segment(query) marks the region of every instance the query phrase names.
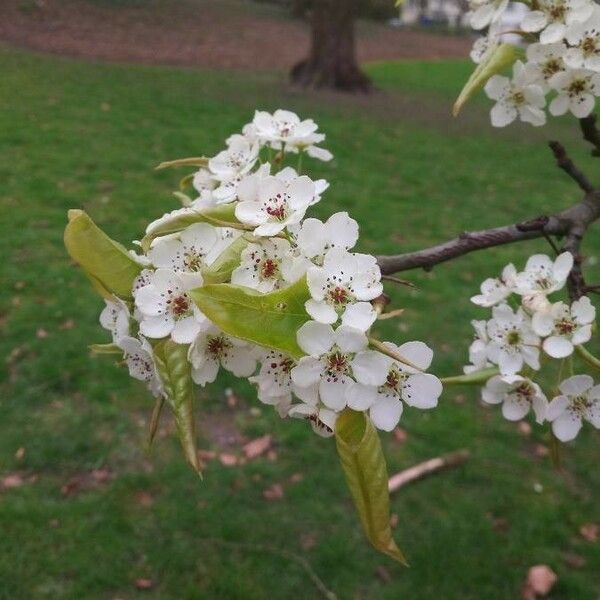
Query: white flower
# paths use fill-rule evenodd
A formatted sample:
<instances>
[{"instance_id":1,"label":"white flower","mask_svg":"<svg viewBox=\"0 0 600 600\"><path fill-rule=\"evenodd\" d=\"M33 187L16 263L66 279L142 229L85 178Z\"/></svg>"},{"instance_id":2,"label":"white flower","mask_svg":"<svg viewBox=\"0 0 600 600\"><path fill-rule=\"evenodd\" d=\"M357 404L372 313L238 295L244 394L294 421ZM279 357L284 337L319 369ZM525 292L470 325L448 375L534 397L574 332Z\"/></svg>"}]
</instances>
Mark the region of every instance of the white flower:
<instances>
[{"instance_id":1,"label":"white flower","mask_svg":"<svg viewBox=\"0 0 600 600\"><path fill-rule=\"evenodd\" d=\"M478 38L474 43L470 52L470 57L473 62L477 64L481 63L488 54L494 51L501 41L501 28L499 22L493 22L490 25L486 34Z\"/></svg>"},{"instance_id":2,"label":"white flower","mask_svg":"<svg viewBox=\"0 0 600 600\"><path fill-rule=\"evenodd\" d=\"M136 306L141 313L140 332L144 335L151 338L161 338L171 335L174 342L183 344L192 342L200 330L200 321L204 318L186 292L202 285L202 276L198 273L175 272L164 269L158 269L149 278L150 282L134 292Z\"/></svg>"},{"instance_id":3,"label":"white flower","mask_svg":"<svg viewBox=\"0 0 600 600\"><path fill-rule=\"evenodd\" d=\"M522 295L540 294L547 295L563 288L573 265L573 255L569 252L564 252L553 261L546 255L537 254L530 257L526 263L525 270L517 275L515 282L515 293Z\"/></svg>"},{"instance_id":4,"label":"white flower","mask_svg":"<svg viewBox=\"0 0 600 600\"><path fill-rule=\"evenodd\" d=\"M363 384L360 398L365 404L355 406L360 399L354 398L351 390L349 405L357 410L370 410L370 418L378 429L389 431L395 428L399 421L403 410L403 402L410 406L422 409L429 409L435 407L442 392L442 385L439 379L431 374L421 372L378 352L364 351L357 354L352 364L352 369L357 381ZM432 350L421 341L411 341L398 346L389 342L383 342L386 347L424 371L430 366L433 356ZM376 396L372 398L365 392L373 388Z\"/></svg>"},{"instance_id":5,"label":"white flower","mask_svg":"<svg viewBox=\"0 0 600 600\"><path fill-rule=\"evenodd\" d=\"M498 365L502 375L513 375L520 371L524 363L536 370L540 369L539 360L539 338L531 328L530 319L521 308L515 313L509 306L504 304L493 308L493 318L487 323L487 331L490 341L487 347L487 354L490 361Z\"/></svg>"},{"instance_id":6,"label":"white flower","mask_svg":"<svg viewBox=\"0 0 600 600\"><path fill-rule=\"evenodd\" d=\"M550 113L557 117L569 111L578 118L587 117L595 107L595 97L600 95L600 74L582 69L575 69L558 73L549 79L549 85L559 93L549 105Z\"/></svg>"},{"instance_id":7,"label":"white flower","mask_svg":"<svg viewBox=\"0 0 600 600\"><path fill-rule=\"evenodd\" d=\"M347 212L339 212L331 216L325 223L315 218L309 218L304 220L296 235L296 242L301 253L306 257L321 262L326 252L332 248L340 248L347 251L353 248L358 239L359 232L357 222L349 216Z\"/></svg>"},{"instance_id":8,"label":"white flower","mask_svg":"<svg viewBox=\"0 0 600 600\"><path fill-rule=\"evenodd\" d=\"M219 183L209 169L203 167L194 173L192 180L192 184L195 190L200 194L200 198L205 199L212 197L212 192Z\"/></svg>"},{"instance_id":9,"label":"white flower","mask_svg":"<svg viewBox=\"0 0 600 600\"><path fill-rule=\"evenodd\" d=\"M367 348L368 342L364 333L348 326L342 325L335 330L329 325L313 321L308 321L297 331L297 340L300 348L309 355L303 357L291 371L292 382L301 388L307 388L318 385L319 396L323 404L328 408L335 411L339 411L346 407L350 388L356 384L352 374L352 361L356 353Z\"/></svg>"},{"instance_id":10,"label":"white flower","mask_svg":"<svg viewBox=\"0 0 600 600\"><path fill-rule=\"evenodd\" d=\"M566 52L564 56L564 60L567 65L572 68L583 68L600 73L600 9L596 8L592 16L584 22L576 23L568 28L566 34L566 39L571 47Z\"/></svg>"},{"instance_id":11,"label":"white flower","mask_svg":"<svg viewBox=\"0 0 600 600\"><path fill-rule=\"evenodd\" d=\"M300 222L315 195L315 184L307 176L300 176L287 183L273 176L259 178L252 175L247 177L240 182L237 192L240 202L236 205L235 214L240 222L256 227L254 234L258 236L275 236L289 226Z\"/></svg>"},{"instance_id":12,"label":"white flower","mask_svg":"<svg viewBox=\"0 0 600 600\"><path fill-rule=\"evenodd\" d=\"M487 82L484 89L489 98L497 101L491 111L491 122L494 127L503 127L514 121L518 116L521 121L527 122L535 126L542 126L546 121L546 116L543 110L545 103L545 97L542 88L531 80L531 77L521 61L516 61L513 67L513 76L512 80L500 75L494 75Z\"/></svg>"},{"instance_id":13,"label":"white flower","mask_svg":"<svg viewBox=\"0 0 600 600\"><path fill-rule=\"evenodd\" d=\"M250 345L235 338L226 335L206 318L201 323L199 332L188 350L188 359L192 366L192 379L199 385L203 386L214 381L221 365L238 377L248 377L254 373L257 361Z\"/></svg>"},{"instance_id":14,"label":"white flower","mask_svg":"<svg viewBox=\"0 0 600 600\"><path fill-rule=\"evenodd\" d=\"M310 264L306 261L293 256L290 244L287 240L276 238L270 238L257 243L251 243L242 251L240 264L231 274L231 283L252 288L264 293L272 291L298 280L303 275Z\"/></svg>"},{"instance_id":15,"label":"white flower","mask_svg":"<svg viewBox=\"0 0 600 600\"><path fill-rule=\"evenodd\" d=\"M530 44L527 48L527 61L526 68L532 80L540 85L544 91L548 91L549 87L548 81L554 75L565 70L565 64L563 58L567 49L563 41L551 44L544 44L538 43Z\"/></svg>"},{"instance_id":16,"label":"white flower","mask_svg":"<svg viewBox=\"0 0 600 600\"><path fill-rule=\"evenodd\" d=\"M559 386L561 394L551 401L548 408L547 419L552 422L552 427L555 437L564 442L569 441L575 438L582 426L582 420L585 419L598 429L600 428L600 385L594 386L594 380L588 375L575 375L563 381Z\"/></svg>"},{"instance_id":17,"label":"white flower","mask_svg":"<svg viewBox=\"0 0 600 600\"><path fill-rule=\"evenodd\" d=\"M532 407L536 417L536 421L540 424L544 422L548 405L547 399L539 386L528 379L517 375L511 376L495 376L489 379L482 391L482 399L489 404L497 404L502 403L502 414L507 420L516 421L523 419Z\"/></svg>"},{"instance_id":18,"label":"white flower","mask_svg":"<svg viewBox=\"0 0 600 600\"><path fill-rule=\"evenodd\" d=\"M227 227L218 227L216 230L217 239L214 245L204 258L206 265L209 266L236 240L243 234L241 230Z\"/></svg>"},{"instance_id":19,"label":"white flower","mask_svg":"<svg viewBox=\"0 0 600 600\"><path fill-rule=\"evenodd\" d=\"M326 161L332 160L332 153L315 145L325 140L325 135L317 132L318 126L311 118L301 121L295 113L279 109L273 114L263 111L256 111L253 121L255 135L262 141L268 143L273 148L295 153L301 151L306 151L309 156Z\"/></svg>"},{"instance_id":20,"label":"white flower","mask_svg":"<svg viewBox=\"0 0 600 600\"><path fill-rule=\"evenodd\" d=\"M485 307L491 307L503 301L512 294L516 276L516 270L513 264L509 264L503 269L501 277L497 278L487 278L481 285L481 294L472 297L471 300L474 304Z\"/></svg>"},{"instance_id":21,"label":"white flower","mask_svg":"<svg viewBox=\"0 0 600 600\"><path fill-rule=\"evenodd\" d=\"M543 343L543 349L550 356L554 358L563 358L572 354L575 345L583 344L590 340L592 333L592 324L595 319L596 312L588 297L584 297L572 303L571 308L566 304L560 301L552 305L549 312L543 312L535 313L532 318L532 327L536 334L546 338Z\"/></svg>"},{"instance_id":22,"label":"white flower","mask_svg":"<svg viewBox=\"0 0 600 600\"><path fill-rule=\"evenodd\" d=\"M233 134L227 141L228 148L222 151L209 160L208 166L213 176L220 181L227 181L238 175L242 175L248 173L257 161L259 149L257 143L251 142L244 136L239 134Z\"/></svg>"},{"instance_id":23,"label":"white flower","mask_svg":"<svg viewBox=\"0 0 600 600\"><path fill-rule=\"evenodd\" d=\"M270 350L265 353L261 359L261 366L258 374L249 378L250 382L258 385L258 399L265 404L276 406L281 416L286 416L292 401L292 382L290 373L295 364L294 360L288 356L276 351Z\"/></svg>"},{"instance_id":24,"label":"white flower","mask_svg":"<svg viewBox=\"0 0 600 600\"><path fill-rule=\"evenodd\" d=\"M479 30L484 28L495 22L499 21L508 4L508 0L470 0L469 7L472 12L470 18L470 23L473 29Z\"/></svg>"},{"instance_id":25,"label":"white flower","mask_svg":"<svg viewBox=\"0 0 600 600\"><path fill-rule=\"evenodd\" d=\"M148 253L148 256L155 267L175 271L198 272L206 265L206 257L211 251L217 242L218 238L217 231L213 226L206 223L197 223L190 226L178 234L156 239Z\"/></svg>"},{"instance_id":26,"label":"white flower","mask_svg":"<svg viewBox=\"0 0 600 600\"><path fill-rule=\"evenodd\" d=\"M489 342L489 338L487 334L487 322L482 320L472 320L471 323L475 330L475 338L469 348L469 359L471 364L463 367L464 374L469 374L492 366L487 357L487 347Z\"/></svg>"},{"instance_id":27,"label":"white flower","mask_svg":"<svg viewBox=\"0 0 600 600\"><path fill-rule=\"evenodd\" d=\"M540 43L547 44L559 42L565 37L567 26L573 23L584 21L589 18L593 10L594 3L589 0L537 0L536 9L527 13L521 23L521 29L526 32L540 32Z\"/></svg>"},{"instance_id":28,"label":"white flower","mask_svg":"<svg viewBox=\"0 0 600 600\"><path fill-rule=\"evenodd\" d=\"M124 357L131 377L147 383L149 389L156 398L162 393L162 384L156 370L151 346L145 338L139 339L127 336L122 338L118 341L118 345L124 353Z\"/></svg>"},{"instance_id":29,"label":"white flower","mask_svg":"<svg viewBox=\"0 0 600 600\"><path fill-rule=\"evenodd\" d=\"M281 181L288 185L300 176L298 172L293 167L287 166L277 172L274 176ZM309 204L312 206L320 201L322 193L329 188L329 183L323 179L313 180L315 188L315 193Z\"/></svg>"},{"instance_id":30,"label":"white flower","mask_svg":"<svg viewBox=\"0 0 600 600\"><path fill-rule=\"evenodd\" d=\"M114 343L118 344L119 340L129 335L129 322L130 314L127 305L120 299L115 297L111 300L105 299L105 307L100 315L100 323L102 327L110 332Z\"/></svg>"},{"instance_id":31,"label":"white flower","mask_svg":"<svg viewBox=\"0 0 600 600\"><path fill-rule=\"evenodd\" d=\"M381 274L375 258L369 255L349 253L341 248L332 248L325 255L322 267L311 267L306 274L311 299L306 302L305 307L310 316L317 321L331 324L336 322L340 313L343 313L342 323L366 331L376 319L376 313L368 302L382 294L383 287L380 281Z\"/></svg>"},{"instance_id":32,"label":"white flower","mask_svg":"<svg viewBox=\"0 0 600 600\"><path fill-rule=\"evenodd\" d=\"M310 421L313 430L319 435L323 437L329 437L333 435L338 414L334 411L321 406L314 405L307 403L293 404L289 410L289 416L297 418L301 418Z\"/></svg>"}]
</instances>

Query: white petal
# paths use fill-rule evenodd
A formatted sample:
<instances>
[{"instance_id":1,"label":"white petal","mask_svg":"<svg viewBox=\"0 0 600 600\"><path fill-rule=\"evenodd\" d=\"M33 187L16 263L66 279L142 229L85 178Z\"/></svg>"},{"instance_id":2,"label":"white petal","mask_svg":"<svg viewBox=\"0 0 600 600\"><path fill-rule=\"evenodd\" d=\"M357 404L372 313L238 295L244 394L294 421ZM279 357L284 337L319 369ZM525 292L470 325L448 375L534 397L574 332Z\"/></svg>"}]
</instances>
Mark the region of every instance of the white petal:
<instances>
[{"instance_id":1,"label":"white petal","mask_svg":"<svg viewBox=\"0 0 600 600\"><path fill-rule=\"evenodd\" d=\"M594 384L593 377L583 374L573 376L565 380L559 384L559 388L562 393L568 396L577 396L584 393L590 389Z\"/></svg>"},{"instance_id":2,"label":"white petal","mask_svg":"<svg viewBox=\"0 0 600 600\"><path fill-rule=\"evenodd\" d=\"M390 396L386 397L380 397L370 409L370 417L376 428L386 431L392 431L398 423L402 414L403 406L400 400L395 397Z\"/></svg>"},{"instance_id":3,"label":"white petal","mask_svg":"<svg viewBox=\"0 0 600 600\"><path fill-rule=\"evenodd\" d=\"M349 378L342 376L341 377L326 379L322 379L319 384L319 391L321 400L325 406L335 411L340 411L347 405L347 393L349 388L353 383Z\"/></svg>"},{"instance_id":4,"label":"white petal","mask_svg":"<svg viewBox=\"0 0 600 600\"><path fill-rule=\"evenodd\" d=\"M365 333L353 327L345 325L340 325L335 332L335 344L344 352L358 352L365 349L369 343Z\"/></svg>"},{"instance_id":5,"label":"white petal","mask_svg":"<svg viewBox=\"0 0 600 600\"><path fill-rule=\"evenodd\" d=\"M250 347L232 347L222 361L223 366L237 377L248 377L252 375L256 369L256 359L253 355Z\"/></svg>"},{"instance_id":6,"label":"white petal","mask_svg":"<svg viewBox=\"0 0 600 600\"><path fill-rule=\"evenodd\" d=\"M373 324L377 318L377 314L372 305L368 302L358 302L347 306L342 317L342 324L356 328L362 331L367 331Z\"/></svg>"},{"instance_id":7,"label":"white petal","mask_svg":"<svg viewBox=\"0 0 600 600\"><path fill-rule=\"evenodd\" d=\"M504 103L499 102L490 110L491 122L494 127L503 127L513 122L517 116L517 109L513 105L509 105Z\"/></svg>"},{"instance_id":8,"label":"white petal","mask_svg":"<svg viewBox=\"0 0 600 600\"><path fill-rule=\"evenodd\" d=\"M556 419L552 423L552 429L556 437L561 441L566 442L574 439L577 435L582 426L581 418L578 417L570 411L565 411Z\"/></svg>"},{"instance_id":9,"label":"white petal","mask_svg":"<svg viewBox=\"0 0 600 600\"><path fill-rule=\"evenodd\" d=\"M502 406L502 413L505 418L510 421L518 421L525 417L529 411L530 407L529 403L525 401L518 402L513 395L509 395L504 402Z\"/></svg>"},{"instance_id":10,"label":"white petal","mask_svg":"<svg viewBox=\"0 0 600 600\"><path fill-rule=\"evenodd\" d=\"M265 222L267 215L263 212L259 203L250 201L243 202L239 202L235 208L235 217L242 223L253 225L259 225Z\"/></svg>"},{"instance_id":11,"label":"white petal","mask_svg":"<svg viewBox=\"0 0 600 600\"><path fill-rule=\"evenodd\" d=\"M305 310L312 318L321 323L328 324L332 324L336 322L338 318L338 314L332 306L323 301L319 301L311 299L305 303Z\"/></svg>"},{"instance_id":12,"label":"white petal","mask_svg":"<svg viewBox=\"0 0 600 600\"><path fill-rule=\"evenodd\" d=\"M219 362L213 359L204 362L204 364L199 368L192 368L192 378L195 383L201 386L205 386L208 383L214 382L217 376L219 369Z\"/></svg>"},{"instance_id":13,"label":"white petal","mask_svg":"<svg viewBox=\"0 0 600 600\"><path fill-rule=\"evenodd\" d=\"M291 379L297 386L304 387L310 386L318 382L321 378L323 371L323 366L320 361L312 357L302 357L297 364L291 371Z\"/></svg>"},{"instance_id":14,"label":"white petal","mask_svg":"<svg viewBox=\"0 0 600 600\"><path fill-rule=\"evenodd\" d=\"M327 220L326 225L329 240L332 246L349 250L354 247L358 239L359 231L357 222L349 216L347 212L338 212L333 215Z\"/></svg>"},{"instance_id":15,"label":"white petal","mask_svg":"<svg viewBox=\"0 0 600 600\"><path fill-rule=\"evenodd\" d=\"M571 312L579 324L586 324L591 323L595 320L596 310L588 297L583 297L573 303L571 307Z\"/></svg>"},{"instance_id":16,"label":"white petal","mask_svg":"<svg viewBox=\"0 0 600 600\"><path fill-rule=\"evenodd\" d=\"M398 354L405 358L418 367L423 370L428 369L433 359L433 350L424 343L420 341L411 341L405 343L398 347Z\"/></svg>"},{"instance_id":17,"label":"white petal","mask_svg":"<svg viewBox=\"0 0 600 600\"><path fill-rule=\"evenodd\" d=\"M140 322L140 331L144 336L152 338L162 338L170 334L175 324L173 318L169 315L161 315L163 316L148 317Z\"/></svg>"},{"instance_id":18,"label":"white petal","mask_svg":"<svg viewBox=\"0 0 600 600\"><path fill-rule=\"evenodd\" d=\"M181 344L188 344L192 343L199 332L201 328L200 324L194 317L190 316L191 317L186 317L177 321L171 333L171 337L174 342Z\"/></svg>"},{"instance_id":19,"label":"white petal","mask_svg":"<svg viewBox=\"0 0 600 600\"><path fill-rule=\"evenodd\" d=\"M384 355L378 352L369 350L358 353L352 362L352 370L354 375L359 382L366 385L379 386L383 385L386 381L388 374L390 364L390 360Z\"/></svg>"},{"instance_id":20,"label":"white petal","mask_svg":"<svg viewBox=\"0 0 600 600\"><path fill-rule=\"evenodd\" d=\"M308 354L314 356L319 356L324 354L332 348L335 338L334 330L330 325L315 321L307 321L297 332L297 342L301 349Z\"/></svg>"},{"instance_id":21,"label":"white petal","mask_svg":"<svg viewBox=\"0 0 600 600\"><path fill-rule=\"evenodd\" d=\"M570 404L568 397L563 395L561 395L556 397L549 403L546 415L547 421L552 421L559 417L567 408Z\"/></svg>"},{"instance_id":22,"label":"white petal","mask_svg":"<svg viewBox=\"0 0 600 600\"><path fill-rule=\"evenodd\" d=\"M364 411L370 408L377 398L377 387L365 385L361 383L354 383L348 388L347 401L348 407L357 411Z\"/></svg>"},{"instance_id":23,"label":"white petal","mask_svg":"<svg viewBox=\"0 0 600 600\"><path fill-rule=\"evenodd\" d=\"M548 355L554 358L564 358L571 355L574 349L572 342L563 337L557 336L552 336L543 341L543 349Z\"/></svg>"},{"instance_id":24,"label":"white petal","mask_svg":"<svg viewBox=\"0 0 600 600\"><path fill-rule=\"evenodd\" d=\"M437 406L439 397L443 390L441 382L436 376L424 373L418 373L410 376L403 386L402 393L402 398L408 405L422 409L429 409Z\"/></svg>"},{"instance_id":25,"label":"white petal","mask_svg":"<svg viewBox=\"0 0 600 600\"><path fill-rule=\"evenodd\" d=\"M592 333L592 324L587 325L583 326L576 330L573 334L571 341L573 345L579 345L587 343L591 339Z\"/></svg>"},{"instance_id":26,"label":"white petal","mask_svg":"<svg viewBox=\"0 0 600 600\"><path fill-rule=\"evenodd\" d=\"M554 263L553 268L553 274L556 280L565 280L570 272L573 266L574 261L573 256L570 252L564 252L557 257Z\"/></svg>"}]
</instances>

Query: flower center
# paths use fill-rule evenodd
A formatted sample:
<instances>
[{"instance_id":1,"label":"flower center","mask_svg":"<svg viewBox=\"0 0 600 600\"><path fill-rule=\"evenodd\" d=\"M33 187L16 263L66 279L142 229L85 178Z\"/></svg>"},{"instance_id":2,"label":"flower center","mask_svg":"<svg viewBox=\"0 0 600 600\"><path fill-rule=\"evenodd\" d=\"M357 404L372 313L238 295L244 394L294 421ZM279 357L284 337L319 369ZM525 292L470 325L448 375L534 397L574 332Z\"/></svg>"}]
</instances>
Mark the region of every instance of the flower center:
<instances>
[{"instance_id":1,"label":"flower center","mask_svg":"<svg viewBox=\"0 0 600 600\"><path fill-rule=\"evenodd\" d=\"M565 5L559 4L559 5L553 4L548 11L548 13L552 18L554 20L559 21L563 21L566 11Z\"/></svg>"},{"instance_id":2,"label":"flower center","mask_svg":"<svg viewBox=\"0 0 600 600\"><path fill-rule=\"evenodd\" d=\"M346 373L349 367L349 363L348 356L337 349L334 349L326 358L326 363L327 371L333 376Z\"/></svg>"},{"instance_id":3,"label":"flower center","mask_svg":"<svg viewBox=\"0 0 600 600\"><path fill-rule=\"evenodd\" d=\"M340 286L338 286L328 291L328 295L331 302L335 304L345 305L350 299L350 295L347 289Z\"/></svg>"},{"instance_id":4,"label":"flower center","mask_svg":"<svg viewBox=\"0 0 600 600\"><path fill-rule=\"evenodd\" d=\"M534 391L531 385L526 382L522 382L514 391L520 400L524 400L530 402L534 395Z\"/></svg>"},{"instance_id":5,"label":"flower center","mask_svg":"<svg viewBox=\"0 0 600 600\"><path fill-rule=\"evenodd\" d=\"M572 398L571 406L571 410L576 413L581 414L585 412L591 407L591 403L586 395L581 395Z\"/></svg>"},{"instance_id":6,"label":"flower center","mask_svg":"<svg viewBox=\"0 0 600 600\"><path fill-rule=\"evenodd\" d=\"M543 275L534 280L539 289L548 289L553 286L552 285L552 280L547 277Z\"/></svg>"},{"instance_id":7,"label":"flower center","mask_svg":"<svg viewBox=\"0 0 600 600\"><path fill-rule=\"evenodd\" d=\"M190 308L188 299L186 295L181 295L167 301L167 304L171 304L171 309L174 315L179 317L187 313Z\"/></svg>"},{"instance_id":8,"label":"flower center","mask_svg":"<svg viewBox=\"0 0 600 600\"><path fill-rule=\"evenodd\" d=\"M597 52L596 43L596 39L591 37L586 37L583 41L581 46L582 50L585 55L595 54Z\"/></svg>"},{"instance_id":9,"label":"flower center","mask_svg":"<svg viewBox=\"0 0 600 600\"><path fill-rule=\"evenodd\" d=\"M276 277L279 273L279 267L277 262L269 258L261 262L260 271L260 275L262 279L270 279Z\"/></svg>"},{"instance_id":10,"label":"flower center","mask_svg":"<svg viewBox=\"0 0 600 600\"><path fill-rule=\"evenodd\" d=\"M202 258L200 254L193 250L190 250L184 253L184 258L183 262L186 270L191 271L200 271L203 265Z\"/></svg>"},{"instance_id":11,"label":"flower center","mask_svg":"<svg viewBox=\"0 0 600 600\"><path fill-rule=\"evenodd\" d=\"M218 336L209 336L208 338L206 350L209 355L216 359L222 358L227 352L231 345L225 338L224 336L220 335Z\"/></svg>"},{"instance_id":12,"label":"flower center","mask_svg":"<svg viewBox=\"0 0 600 600\"><path fill-rule=\"evenodd\" d=\"M547 61L544 66L542 70L543 73L546 78L550 78L553 75L558 72L562 69L559 59L554 58Z\"/></svg>"},{"instance_id":13,"label":"flower center","mask_svg":"<svg viewBox=\"0 0 600 600\"><path fill-rule=\"evenodd\" d=\"M394 367L389 370L384 387L386 387L397 392L399 392L402 386L403 382L407 379L408 375Z\"/></svg>"},{"instance_id":14,"label":"flower center","mask_svg":"<svg viewBox=\"0 0 600 600\"><path fill-rule=\"evenodd\" d=\"M555 323L555 327L559 334L566 335L571 333L576 329L576 324L571 319L567 318L563 318Z\"/></svg>"},{"instance_id":15,"label":"flower center","mask_svg":"<svg viewBox=\"0 0 600 600\"><path fill-rule=\"evenodd\" d=\"M506 340L508 345L515 346L519 344L521 340L521 336L518 330L513 330L507 333Z\"/></svg>"},{"instance_id":16,"label":"flower center","mask_svg":"<svg viewBox=\"0 0 600 600\"><path fill-rule=\"evenodd\" d=\"M525 97L522 91L517 91L512 94L511 100L512 99L513 104L517 105L521 105L525 103Z\"/></svg>"},{"instance_id":17,"label":"flower center","mask_svg":"<svg viewBox=\"0 0 600 600\"><path fill-rule=\"evenodd\" d=\"M586 80L582 79L576 79L571 83L567 89L569 96L577 96L582 94L586 89Z\"/></svg>"}]
</instances>

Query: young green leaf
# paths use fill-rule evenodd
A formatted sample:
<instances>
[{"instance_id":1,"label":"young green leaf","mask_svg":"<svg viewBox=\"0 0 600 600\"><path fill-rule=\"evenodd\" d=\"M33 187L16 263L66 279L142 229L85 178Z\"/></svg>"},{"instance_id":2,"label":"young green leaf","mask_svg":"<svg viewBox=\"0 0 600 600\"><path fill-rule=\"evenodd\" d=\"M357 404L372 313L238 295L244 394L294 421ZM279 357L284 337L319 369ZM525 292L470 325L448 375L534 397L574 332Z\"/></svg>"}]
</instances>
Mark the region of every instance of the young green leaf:
<instances>
[{"instance_id":1,"label":"young green leaf","mask_svg":"<svg viewBox=\"0 0 600 600\"><path fill-rule=\"evenodd\" d=\"M166 168L181 167L188 167L192 166L196 167L205 168L208 166L209 159L205 157L188 157L190 158L177 159L170 161L165 161L156 166L154 170L161 170Z\"/></svg>"},{"instance_id":2,"label":"young green leaf","mask_svg":"<svg viewBox=\"0 0 600 600\"><path fill-rule=\"evenodd\" d=\"M441 379L442 384L447 385L471 385L469 384L479 385L486 382L490 378L499 373L498 367L491 367L467 374L448 377Z\"/></svg>"},{"instance_id":3,"label":"young green leaf","mask_svg":"<svg viewBox=\"0 0 600 600\"><path fill-rule=\"evenodd\" d=\"M303 306L310 297L305 276L292 285L274 292L263 294L253 289L230 284L211 284L192 290L189 294L200 309L209 319L229 335L273 349L278 350L295 358L299 358L304 355L296 340L296 333L301 326L310 319Z\"/></svg>"},{"instance_id":4,"label":"young green leaf","mask_svg":"<svg viewBox=\"0 0 600 600\"><path fill-rule=\"evenodd\" d=\"M524 54L522 49L512 44L502 43L491 50L484 56L471 75L462 90L453 107L453 116L457 116L464 105L472 96L475 92L482 88L491 77L512 66Z\"/></svg>"},{"instance_id":5,"label":"young green leaf","mask_svg":"<svg viewBox=\"0 0 600 600\"><path fill-rule=\"evenodd\" d=\"M376 549L406 566L408 563L393 539L390 523L388 480L385 460L378 435L370 420L364 413L346 409L339 415L335 428L336 445L343 470L364 530L368 539Z\"/></svg>"},{"instance_id":6,"label":"young green leaf","mask_svg":"<svg viewBox=\"0 0 600 600\"><path fill-rule=\"evenodd\" d=\"M226 204L209 208L201 209L196 209L189 207L177 210L172 213L161 218L148 228L144 237L141 242L142 250L147 251L155 238L179 232L196 223L203 222L209 223L218 226L225 226L240 227L239 222L235 216L235 208L234 204Z\"/></svg>"},{"instance_id":7,"label":"young green leaf","mask_svg":"<svg viewBox=\"0 0 600 600\"><path fill-rule=\"evenodd\" d=\"M195 426L193 411L193 395L194 385L191 376L191 367L187 359L188 345L177 344L168 339L156 344L153 349L156 366L163 385L166 399L174 415L180 441L187 460L192 467L200 474L199 464L196 447Z\"/></svg>"},{"instance_id":8,"label":"young green leaf","mask_svg":"<svg viewBox=\"0 0 600 600\"><path fill-rule=\"evenodd\" d=\"M216 284L223 283L229 280L234 269L239 266L241 259L241 254L247 246L249 242L242 237L238 237L220 254L210 266L205 268L202 272L204 284Z\"/></svg>"},{"instance_id":9,"label":"young green leaf","mask_svg":"<svg viewBox=\"0 0 600 600\"><path fill-rule=\"evenodd\" d=\"M131 298L132 283L142 268L127 252L123 246L113 240L97 227L89 216L81 210L69 210L68 215L69 220L64 233L64 243L69 254L82 268L91 279L93 283L97 283L96 290L103 290L124 299Z\"/></svg>"},{"instance_id":10,"label":"young green leaf","mask_svg":"<svg viewBox=\"0 0 600 600\"><path fill-rule=\"evenodd\" d=\"M92 344L88 346L91 352L95 354L112 355L123 355L123 351L120 347L113 343L107 343L103 344Z\"/></svg>"}]
</instances>

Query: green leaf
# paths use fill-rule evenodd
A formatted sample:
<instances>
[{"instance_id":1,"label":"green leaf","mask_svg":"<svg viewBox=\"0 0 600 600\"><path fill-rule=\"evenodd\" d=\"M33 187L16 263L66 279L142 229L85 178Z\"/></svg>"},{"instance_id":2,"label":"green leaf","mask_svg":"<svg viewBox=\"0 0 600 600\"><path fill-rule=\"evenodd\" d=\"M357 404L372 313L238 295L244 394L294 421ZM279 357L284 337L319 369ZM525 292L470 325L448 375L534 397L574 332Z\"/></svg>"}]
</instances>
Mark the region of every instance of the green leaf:
<instances>
[{"instance_id":1,"label":"green leaf","mask_svg":"<svg viewBox=\"0 0 600 600\"><path fill-rule=\"evenodd\" d=\"M208 165L209 159L205 157L192 157L188 158L178 159L175 160L162 162L154 168L157 170L161 170L166 168L181 167L187 167L191 166L198 167L207 167Z\"/></svg>"},{"instance_id":2,"label":"green leaf","mask_svg":"<svg viewBox=\"0 0 600 600\"><path fill-rule=\"evenodd\" d=\"M473 384L478 385L485 382L492 377L498 374L499 372L498 368L494 367L480 370L467 374L443 378L441 380L442 384L447 385L466 385Z\"/></svg>"},{"instance_id":3,"label":"green leaf","mask_svg":"<svg viewBox=\"0 0 600 600\"><path fill-rule=\"evenodd\" d=\"M69 220L64 233L64 242L68 252L74 261L78 263L91 279L97 291L103 290L124 299L131 298L132 283L142 268L127 252L123 246L113 240L97 227L89 216L81 210L69 210L68 215Z\"/></svg>"},{"instance_id":4,"label":"green leaf","mask_svg":"<svg viewBox=\"0 0 600 600\"><path fill-rule=\"evenodd\" d=\"M112 355L118 354L119 355L123 355L123 351L120 347L113 343L107 343L103 344L92 344L88 346L91 352L95 354Z\"/></svg>"},{"instance_id":5,"label":"green leaf","mask_svg":"<svg viewBox=\"0 0 600 600\"><path fill-rule=\"evenodd\" d=\"M457 116L464 105L472 96L475 92L482 88L491 77L496 74L513 65L518 59L523 57L524 53L522 49L512 44L502 43L487 53L476 67L463 88L453 107L453 116Z\"/></svg>"},{"instance_id":6,"label":"green leaf","mask_svg":"<svg viewBox=\"0 0 600 600\"><path fill-rule=\"evenodd\" d=\"M203 209L195 209L188 207L174 211L171 215L161 218L159 223L150 227L141 242L142 250L147 251L155 238L179 232L196 223L204 222L212 224L216 226L228 226L242 228L235 215L235 204L225 204L214 207Z\"/></svg>"},{"instance_id":7,"label":"green leaf","mask_svg":"<svg viewBox=\"0 0 600 600\"><path fill-rule=\"evenodd\" d=\"M202 272L204 284L216 284L223 283L229 280L234 269L239 266L241 259L241 254L247 246L249 242L242 237L238 237L220 254L210 266L205 268Z\"/></svg>"},{"instance_id":8,"label":"green leaf","mask_svg":"<svg viewBox=\"0 0 600 600\"><path fill-rule=\"evenodd\" d=\"M193 411L193 395L194 385L191 376L191 366L187 359L188 345L177 344L169 339L158 342L153 349L155 362L163 385L166 400L174 415L180 441L187 460L192 467L200 474L196 445L195 426Z\"/></svg>"},{"instance_id":9,"label":"green leaf","mask_svg":"<svg viewBox=\"0 0 600 600\"><path fill-rule=\"evenodd\" d=\"M295 358L305 355L296 342L296 333L301 326L310 319L303 306L310 296L305 276L295 283L281 290L265 294L249 288L228 284L214 284L195 289L188 293L204 314L214 323L229 335L273 349L278 350Z\"/></svg>"},{"instance_id":10,"label":"green leaf","mask_svg":"<svg viewBox=\"0 0 600 600\"><path fill-rule=\"evenodd\" d=\"M385 460L377 432L365 413L345 409L338 418L335 429L336 445L343 470L364 530L368 539L376 549L408 567L406 560L393 539L390 522L388 478Z\"/></svg>"}]
</instances>

